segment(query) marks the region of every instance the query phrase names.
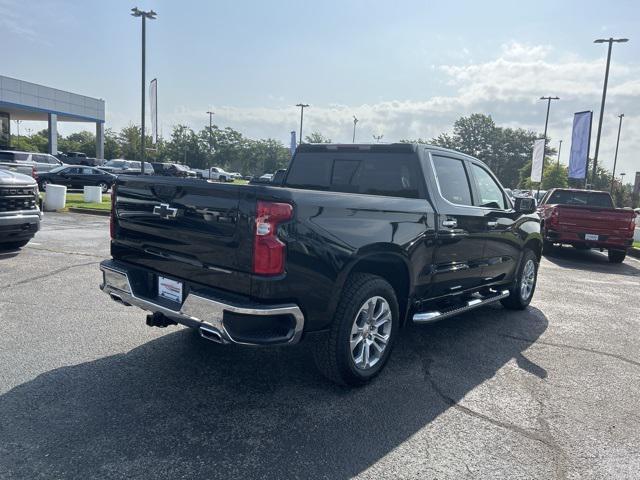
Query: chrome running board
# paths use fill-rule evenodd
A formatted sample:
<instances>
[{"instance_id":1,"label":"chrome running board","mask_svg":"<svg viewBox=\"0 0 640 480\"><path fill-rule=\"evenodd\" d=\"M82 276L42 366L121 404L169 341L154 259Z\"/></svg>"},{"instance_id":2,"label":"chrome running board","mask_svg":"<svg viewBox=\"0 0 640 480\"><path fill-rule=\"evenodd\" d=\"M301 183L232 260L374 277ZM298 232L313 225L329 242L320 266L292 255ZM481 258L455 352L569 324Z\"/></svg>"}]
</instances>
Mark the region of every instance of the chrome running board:
<instances>
[{"instance_id":1,"label":"chrome running board","mask_svg":"<svg viewBox=\"0 0 640 480\"><path fill-rule=\"evenodd\" d=\"M466 305L449 309L437 310L417 313L413 315L412 319L414 323L421 324L434 322L460 314L495 302L508 297L510 293L509 290L503 290L492 295L481 298L474 298L466 302Z\"/></svg>"}]
</instances>

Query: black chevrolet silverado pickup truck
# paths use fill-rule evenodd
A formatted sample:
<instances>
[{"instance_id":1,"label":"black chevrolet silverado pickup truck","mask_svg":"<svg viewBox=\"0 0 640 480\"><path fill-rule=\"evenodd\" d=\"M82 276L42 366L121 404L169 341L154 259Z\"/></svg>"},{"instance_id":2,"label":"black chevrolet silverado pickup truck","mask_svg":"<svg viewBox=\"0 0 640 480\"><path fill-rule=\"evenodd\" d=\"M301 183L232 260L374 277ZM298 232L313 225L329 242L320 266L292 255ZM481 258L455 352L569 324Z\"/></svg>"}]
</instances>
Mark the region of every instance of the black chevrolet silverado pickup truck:
<instances>
[{"instance_id":1,"label":"black chevrolet silverado pickup truck","mask_svg":"<svg viewBox=\"0 0 640 480\"><path fill-rule=\"evenodd\" d=\"M216 342L249 345L275 345L308 342L321 372L341 384L364 384L384 367L400 329L406 322L429 323L497 301L511 309L525 309L534 293L541 248L540 222L532 198L516 198L513 203L490 170L479 160L450 150L424 145L394 144L386 145L303 145L298 148L280 185L234 185L204 180L163 177L119 176L113 194L111 225L111 260L102 261L103 291L124 305L135 305L149 312L147 325L162 326L179 323L199 330L202 337Z\"/></svg>"}]
</instances>

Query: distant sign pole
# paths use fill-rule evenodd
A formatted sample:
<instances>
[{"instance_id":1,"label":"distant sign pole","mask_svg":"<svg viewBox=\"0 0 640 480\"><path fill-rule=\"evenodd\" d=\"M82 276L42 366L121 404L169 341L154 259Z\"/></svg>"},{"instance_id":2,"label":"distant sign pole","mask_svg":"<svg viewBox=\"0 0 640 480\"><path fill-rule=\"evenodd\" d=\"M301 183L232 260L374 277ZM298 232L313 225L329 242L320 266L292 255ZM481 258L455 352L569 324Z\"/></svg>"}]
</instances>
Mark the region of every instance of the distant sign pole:
<instances>
[{"instance_id":1,"label":"distant sign pole","mask_svg":"<svg viewBox=\"0 0 640 480\"><path fill-rule=\"evenodd\" d=\"M152 133L152 143L156 145L158 137L157 106L157 79L153 79L150 83L149 93L150 103L150 110Z\"/></svg>"}]
</instances>

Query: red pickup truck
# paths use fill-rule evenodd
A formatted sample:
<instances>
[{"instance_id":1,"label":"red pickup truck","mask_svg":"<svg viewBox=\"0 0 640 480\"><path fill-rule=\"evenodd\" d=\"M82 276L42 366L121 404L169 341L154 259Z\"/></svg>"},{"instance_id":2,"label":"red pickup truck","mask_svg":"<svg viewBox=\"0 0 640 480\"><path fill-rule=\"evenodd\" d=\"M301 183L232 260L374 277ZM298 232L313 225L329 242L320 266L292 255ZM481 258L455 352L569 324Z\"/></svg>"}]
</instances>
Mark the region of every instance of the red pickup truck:
<instances>
[{"instance_id":1,"label":"red pickup truck","mask_svg":"<svg viewBox=\"0 0 640 480\"><path fill-rule=\"evenodd\" d=\"M554 244L569 244L579 249L599 248L608 250L609 261L613 263L621 263L625 258L627 249L632 246L635 226L635 212L630 209L618 209L614 207L612 198L608 192L591 190L569 189L552 189L546 193L542 199L538 208L542 223L541 228L543 236L543 252L548 253L552 248Z\"/></svg>"}]
</instances>

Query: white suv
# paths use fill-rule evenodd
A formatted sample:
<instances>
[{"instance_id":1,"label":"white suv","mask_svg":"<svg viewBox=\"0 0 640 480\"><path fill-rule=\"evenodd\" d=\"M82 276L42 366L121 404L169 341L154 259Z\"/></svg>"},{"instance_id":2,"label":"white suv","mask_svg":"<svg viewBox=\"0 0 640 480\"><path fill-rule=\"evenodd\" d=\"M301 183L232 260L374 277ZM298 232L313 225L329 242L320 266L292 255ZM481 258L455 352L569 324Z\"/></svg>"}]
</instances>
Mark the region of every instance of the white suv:
<instances>
[{"instance_id":1,"label":"white suv","mask_svg":"<svg viewBox=\"0 0 640 480\"><path fill-rule=\"evenodd\" d=\"M63 165L63 163L55 157L49 154L43 153L37 153L7 150L0 150L0 162L5 163L14 163L18 165L31 166L35 172L46 172L56 167Z\"/></svg>"}]
</instances>

